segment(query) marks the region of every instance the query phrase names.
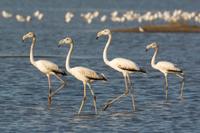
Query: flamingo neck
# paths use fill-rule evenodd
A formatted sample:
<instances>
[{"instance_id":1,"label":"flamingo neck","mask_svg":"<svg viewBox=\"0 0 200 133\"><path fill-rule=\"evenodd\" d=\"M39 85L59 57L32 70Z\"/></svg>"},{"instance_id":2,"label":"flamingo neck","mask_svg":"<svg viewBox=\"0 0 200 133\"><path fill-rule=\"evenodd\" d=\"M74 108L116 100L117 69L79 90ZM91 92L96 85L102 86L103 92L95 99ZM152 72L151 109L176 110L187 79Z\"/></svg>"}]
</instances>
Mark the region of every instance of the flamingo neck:
<instances>
[{"instance_id":1,"label":"flamingo neck","mask_svg":"<svg viewBox=\"0 0 200 133\"><path fill-rule=\"evenodd\" d=\"M109 59L108 61L107 54L108 46L109 46L111 42L112 36L110 33L108 36L108 40L105 46L103 53L103 59L105 63L105 64L109 64Z\"/></svg>"},{"instance_id":2,"label":"flamingo neck","mask_svg":"<svg viewBox=\"0 0 200 133\"><path fill-rule=\"evenodd\" d=\"M69 72L70 70L71 69L69 63L70 65L71 52L72 54L73 48L73 42L72 44L71 42L70 47L68 54L66 58L66 65L65 63L67 71Z\"/></svg>"},{"instance_id":3,"label":"flamingo neck","mask_svg":"<svg viewBox=\"0 0 200 133\"><path fill-rule=\"evenodd\" d=\"M151 60L151 65L154 69L156 67L155 60L156 57L158 52L158 48L155 48L155 51L153 56Z\"/></svg>"},{"instance_id":4,"label":"flamingo neck","mask_svg":"<svg viewBox=\"0 0 200 133\"><path fill-rule=\"evenodd\" d=\"M33 52L34 46L36 42L36 38L34 36L32 39L32 43L30 51L30 60L31 64L35 65L35 60L34 59Z\"/></svg>"}]
</instances>

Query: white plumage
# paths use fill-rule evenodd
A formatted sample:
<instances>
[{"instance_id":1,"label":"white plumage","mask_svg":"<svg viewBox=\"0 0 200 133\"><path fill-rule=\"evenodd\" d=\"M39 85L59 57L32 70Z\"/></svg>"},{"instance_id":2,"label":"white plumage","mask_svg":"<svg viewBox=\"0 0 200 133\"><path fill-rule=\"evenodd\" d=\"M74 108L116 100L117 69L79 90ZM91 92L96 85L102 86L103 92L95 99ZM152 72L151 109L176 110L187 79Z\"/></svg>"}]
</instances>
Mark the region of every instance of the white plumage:
<instances>
[{"instance_id":1,"label":"white plumage","mask_svg":"<svg viewBox=\"0 0 200 133\"><path fill-rule=\"evenodd\" d=\"M37 67L39 71L40 70L42 73L49 74L53 74L57 72L60 73L58 72L62 73L62 72L58 67L57 65L47 60L39 60L35 62L36 69Z\"/></svg>"},{"instance_id":2,"label":"white plumage","mask_svg":"<svg viewBox=\"0 0 200 133\"><path fill-rule=\"evenodd\" d=\"M108 47L111 42L112 37L111 32L109 29L105 29L103 30L98 32L97 35L97 39L101 36L108 36L108 40L104 49L103 54L103 59L105 63L106 64L112 68L122 73L124 77L125 83L125 90L124 94L121 95L115 98L111 101L110 101L105 105L104 110L105 110L114 102L118 100L122 97L126 96L130 93L132 100L133 111L134 109L135 111L135 104L134 100L133 89L131 84L132 84L130 79L129 74L135 72L141 72L145 73L145 70L141 69L136 63L130 60L123 58L116 58L110 61L107 58L107 51ZM129 92L130 91L132 92Z\"/></svg>"},{"instance_id":3,"label":"white plumage","mask_svg":"<svg viewBox=\"0 0 200 133\"><path fill-rule=\"evenodd\" d=\"M140 69L138 65L130 60L122 58L115 58L109 62L109 65L116 70L122 72L122 73L124 72L127 73L125 72L130 73L137 71L140 71Z\"/></svg>"},{"instance_id":4,"label":"white plumage","mask_svg":"<svg viewBox=\"0 0 200 133\"><path fill-rule=\"evenodd\" d=\"M156 68L162 72L165 73L170 73L170 69L172 71L181 71L181 69L177 67L177 65L167 61L160 61L156 64Z\"/></svg>"},{"instance_id":5,"label":"white plumage","mask_svg":"<svg viewBox=\"0 0 200 133\"><path fill-rule=\"evenodd\" d=\"M73 48L73 40L69 37L67 37L59 41L59 45L63 45L66 44L70 45L70 49L67 56L66 61L66 70L71 74L77 79L83 82L84 90L83 99L80 107L79 110L78 114L80 114L81 111L85 103L87 95L86 97L86 86L87 84L89 88L93 97L93 104L95 109L95 113L97 114L96 101L96 97L93 90L91 86L91 82L95 80L106 80L105 76L103 74L99 74L96 72L90 69L83 67L80 66L71 68L69 65L70 63L70 59Z\"/></svg>"},{"instance_id":6,"label":"white plumage","mask_svg":"<svg viewBox=\"0 0 200 133\"><path fill-rule=\"evenodd\" d=\"M68 71L71 73L71 74L79 80L83 82L90 82L90 83L94 80L105 80L105 78L103 74L99 74L96 72L90 69L83 67L80 66L72 68Z\"/></svg>"},{"instance_id":7,"label":"white plumage","mask_svg":"<svg viewBox=\"0 0 200 133\"><path fill-rule=\"evenodd\" d=\"M64 84L64 81L59 77L60 73L62 75L66 75L66 73L61 71L58 66L54 63L47 60L40 60L36 61L34 60L33 51L34 46L36 41L36 37L34 33L32 32L28 32L28 33L24 35L22 39L23 41L28 38L32 38L32 43L30 51L30 60L31 64L35 66L38 70L45 74L48 78L49 87L48 102L49 106L51 104L51 100L52 96L56 94L59 90L63 88ZM59 87L56 91L52 93L51 90L51 84L50 77L51 75L55 75L59 81L60 80L63 84L63 85Z\"/></svg>"},{"instance_id":8,"label":"white plumage","mask_svg":"<svg viewBox=\"0 0 200 133\"><path fill-rule=\"evenodd\" d=\"M158 52L158 43L157 45L154 41L154 43L152 43L146 46L146 51L149 51L147 50L151 48L155 49L155 51L151 61L151 65L153 68L158 70L164 74L166 85L165 83L166 93L166 98L167 100L168 92L168 78L167 80L168 73L173 73L175 74L182 79L181 90L181 99L183 95L184 79L184 75L183 71L179 68L178 67L177 65L167 61L160 61L156 63L155 62L155 58Z\"/></svg>"}]
</instances>

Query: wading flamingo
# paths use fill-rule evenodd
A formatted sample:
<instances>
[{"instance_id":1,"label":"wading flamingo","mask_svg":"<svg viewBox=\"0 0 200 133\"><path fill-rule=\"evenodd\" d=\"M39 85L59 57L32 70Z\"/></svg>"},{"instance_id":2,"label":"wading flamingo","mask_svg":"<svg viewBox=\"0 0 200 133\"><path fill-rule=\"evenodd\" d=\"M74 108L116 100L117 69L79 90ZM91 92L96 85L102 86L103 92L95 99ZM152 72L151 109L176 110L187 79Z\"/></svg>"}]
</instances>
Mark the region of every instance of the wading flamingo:
<instances>
[{"instance_id":1,"label":"wading flamingo","mask_svg":"<svg viewBox=\"0 0 200 133\"><path fill-rule=\"evenodd\" d=\"M97 39L101 36L108 36L108 40L105 46L103 53L103 59L105 63L105 64L118 71L119 72L121 72L124 78L125 82L125 92L121 95L106 103L103 110L105 110L114 102L125 96L128 96L130 94L132 101L132 105L134 112L135 110L135 99L134 97L132 85L129 74L136 72L139 72L146 73L145 70L144 70L141 68L134 62L130 60L123 58L114 58L113 60L109 61L107 57L107 50L109 45L110 45L112 37L111 31L109 29L105 29L103 30L98 32L97 35Z\"/></svg>"},{"instance_id":2,"label":"wading flamingo","mask_svg":"<svg viewBox=\"0 0 200 133\"><path fill-rule=\"evenodd\" d=\"M180 77L182 81L181 80L182 84L181 82L180 94L181 98L183 97L183 93L184 81L184 75L183 71L179 68L178 69L177 65L167 61L160 61L156 63L155 64L155 59L158 52L159 46L157 43L154 42L146 46L146 51L147 51L151 48L155 49L154 55L153 56L151 60L151 65L153 68L158 70L163 73L165 78L165 83L166 99L167 101L168 93L168 79L167 77L169 73L171 73L175 74L179 77Z\"/></svg>"},{"instance_id":3,"label":"wading flamingo","mask_svg":"<svg viewBox=\"0 0 200 133\"><path fill-rule=\"evenodd\" d=\"M52 96L54 95L60 90L64 87L64 83L66 83L58 76L61 75L66 75L66 73L60 70L58 66L52 62L51 62L47 60L39 60L35 61L33 54L33 50L36 42L36 37L35 33L31 32L29 32L23 36L22 39L24 41L29 38L30 38L32 39L32 43L30 51L30 61L33 66L34 66L40 71L45 74L46 74L46 75L48 79L49 90L48 99L48 105L52 104L51 103ZM53 75L57 78L57 79L61 81L62 85L55 91L52 94L51 85L51 81L50 76Z\"/></svg>"},{"instance_id":4,"label":"wading flamingo","mask_svg":"<svg viewBox=\"0 0 200 133\"><path fill-rule=\"evenodd\" d=\"M82 81L83 85L83 97L81 105L78 112L79 115L84 105L87 98L86 93L86 86L87 84L89 88L93 97L93 104L95 109L95 113L97 114L96 101L96 97L91 85L92 81L97 80L102 80L106 81L107 80L103 74L100 74L90 69L80 66L75 67L71 68L70 66L70 62L71 54L73 50L73 40L69 37L67 37L59 41L59 46L66 44L71 46L70 47L68 54L66 58L66 70L77 79L81 81Z\"/></svg>"}]
</instances>

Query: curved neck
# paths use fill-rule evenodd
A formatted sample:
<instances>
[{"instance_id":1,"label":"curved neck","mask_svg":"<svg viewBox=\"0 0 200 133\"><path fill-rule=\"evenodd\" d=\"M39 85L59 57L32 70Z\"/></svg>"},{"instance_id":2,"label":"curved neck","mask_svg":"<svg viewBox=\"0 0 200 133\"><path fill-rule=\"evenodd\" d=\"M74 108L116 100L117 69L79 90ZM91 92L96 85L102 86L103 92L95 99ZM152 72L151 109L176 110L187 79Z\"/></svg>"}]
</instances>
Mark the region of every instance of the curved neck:
<instances>
[{"instance_id":1,"label":"curved neck","mask_svg":"<svg viewBox=\"0 0 200 133\"><path fill-rule=\"evenodd\" d=\"M111 42L112 36L110 33L108 36L108 40L105 46L103 53L103 59L106 64L110 63L109 62L108 58L107 57L107 52L108 46L109 46Z\"/></svg>"},{"instance_id":2,"label":"curved neck","mask_svg":"<svg viewBox=\"0 0 200 133\"><path fill-rule=\"evenodd\" d=\"M158 48L155 48L155 51L153 56L151 60L151 65L154 69L156 65L155 62L155 57L156 57L158 52Z\"/></svg>"},{"instance_id":3,"label":"curved neck","mask_svg":"<svg viewBox=\"0 0 200 133\"><path fill-rule=\"evenodd\" d=\"M35 60L34 59L33 52L34 46L36 42L36 38L34 36L32 39L32 43L30 51L30 60L31 64L35 65Z\"/></svg>"},{"instance_id":4,"label":"curved neck","mask_svg":"<svg viewBox=\"0 0 200 133\"><path fill-rule=\"evenodd\" d=\"M66 65L65 63L67 71L69 72L71 68L70 67L69 65L70 63L71 54L73 50L73 42L72 44L71 42L70 47L68 54L66 58Z\"/></svg>"}]
</instances>

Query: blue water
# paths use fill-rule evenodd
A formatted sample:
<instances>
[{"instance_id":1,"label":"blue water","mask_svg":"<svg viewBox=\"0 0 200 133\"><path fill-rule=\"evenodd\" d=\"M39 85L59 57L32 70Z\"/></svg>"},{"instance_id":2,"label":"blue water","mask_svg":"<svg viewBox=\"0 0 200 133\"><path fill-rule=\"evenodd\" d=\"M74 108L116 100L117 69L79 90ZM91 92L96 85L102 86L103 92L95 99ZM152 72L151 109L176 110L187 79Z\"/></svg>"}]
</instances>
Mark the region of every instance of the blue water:
<instances>
[{"instance_id":1,"label":"blue water","mask_svg":"<svg viewBox=\"0 0 200 133\"><path fill-rule=\"evenodd\" d=\"M138 74L132 75L132 81L134 82L136 101L136 112L131 112L131 102L130 98L124 98L121 102L113 104L113 106L106 111L101 111L104 103L109 99L123 93L124 89L124 84L122 75L105 65L102 59L102 52L107 38L95 39L97 31L106 27L111 28L115 28L129 26L137 26L137 23L114 24L110 22L103 23L95 22L89 25L79 20L79 16L74 18L73 23L68 24L64 23L63 17L66 11L74 11L78 16L82 12L93 11L97 9L102 12L107 13L116 10L120 11L131 10L135 10L139 12L154 11L159 11L181 9L188 11L199 11L200 0L181 0L183 1L173 0L164 1L156 0L134 0L115 1L110 0L96 1L85 0L69 1L60 0L56 1L51 0L43 2L38 0L30 1L22 0L14 1L0 0L0 10L7 10L14 13L30 14L38 9L44 12L44 20L40 22L35 20L30 23L18 23L14 18L10 19L6 19L0 18L0 47L0 130L2 133L11 132L18 132L22 133L33 132L124 132L194 132L199 132L200 128L199 112L200 108L200 88L199 90L200 63L199 50L200 52L199 38L199 34L195 33L117 33L113 33L113 39L108 52L109 58L124 57L133 60L148 71L148 75ZM93 85L97 98L98 115L93 115L94 111L92 107L92 98L88 90L88 99L81 116L77 115L83 93L82 83L71 76L63 77L68 83L61 92L53 98L53 103L49 110L47 106L47 97L48 89L47 78L31 65L29 61L29 57L30 41L21 42L21 36L29 31L34 31L37 36L37 42L34 53L37 59L45 58L54 62L64 69L67 47L57 48L58 41L68 34L75 40L75 44L71 62L71 66L75 66L79 65L91 68L97 71L102 72L108 77L108 82L95 82ZM169 60L179 65L186 72L186 77L184 95L184 100L178 99L179 93L179 78L169 75L169 101L166 103L164 99L163 86L163 75L159 72L151 68L150 61L153 51L145 53L145 46L154 41L160 43L160 52L156 60ZM59 81L52 77L53 88L59 87Z\"/></svg>"}]
</instances>

